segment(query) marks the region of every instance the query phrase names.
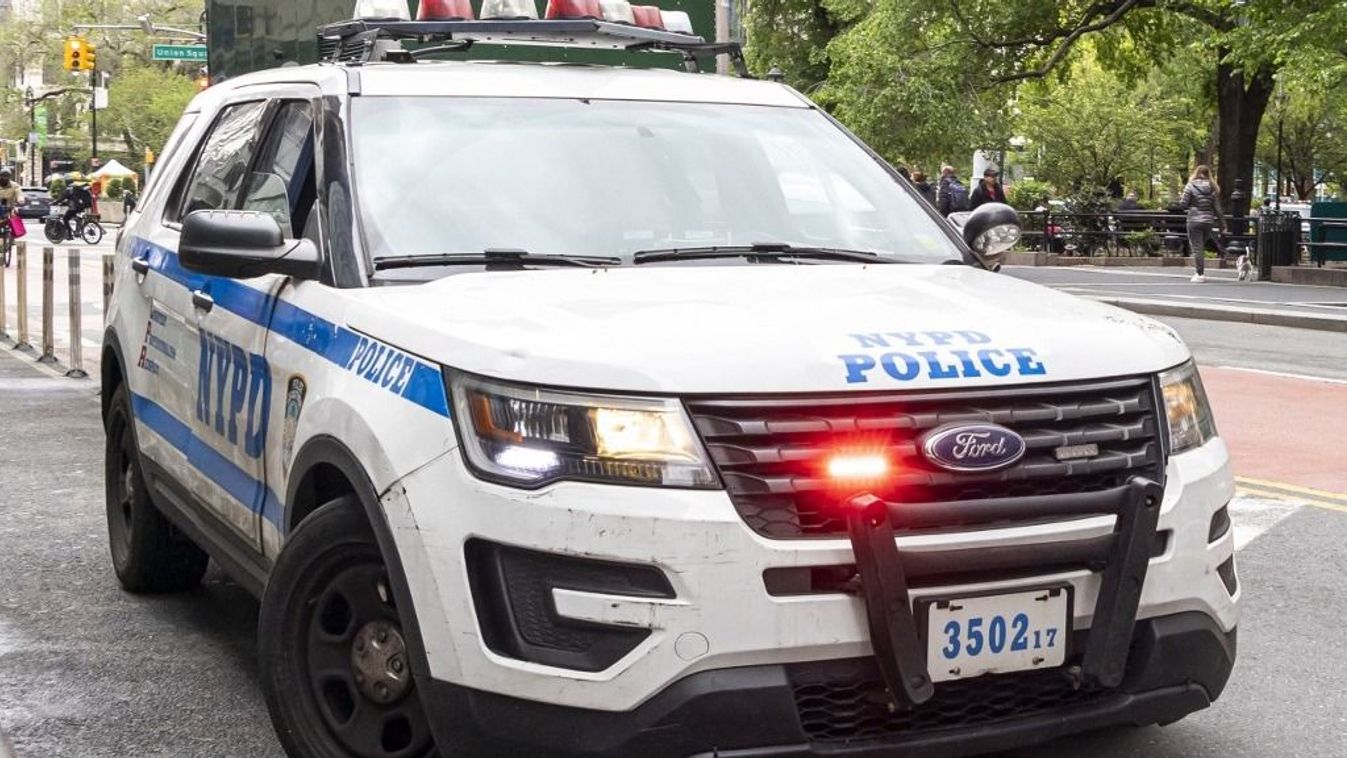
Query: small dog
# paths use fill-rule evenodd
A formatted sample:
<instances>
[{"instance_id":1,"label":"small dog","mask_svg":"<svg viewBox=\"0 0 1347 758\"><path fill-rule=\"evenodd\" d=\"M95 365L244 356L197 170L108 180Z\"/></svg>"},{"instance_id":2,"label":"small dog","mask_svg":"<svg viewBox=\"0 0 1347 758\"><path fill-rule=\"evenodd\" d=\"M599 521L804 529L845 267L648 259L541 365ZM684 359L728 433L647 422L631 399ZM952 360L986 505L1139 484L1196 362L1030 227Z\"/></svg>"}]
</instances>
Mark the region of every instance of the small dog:
<instances>
[{"instance_id":1,"label":"small dog","mask_svg":"<svg viewBox=\"0 0 1347 758\"><path fill-rule=\"evenodd\" d=\"M1244 281L1252 278L1252 264L1248 253L1244 253L1237 258L1236 268L1238 273L1237 277L1238 281Z\"/></svg>"}]
</instances>

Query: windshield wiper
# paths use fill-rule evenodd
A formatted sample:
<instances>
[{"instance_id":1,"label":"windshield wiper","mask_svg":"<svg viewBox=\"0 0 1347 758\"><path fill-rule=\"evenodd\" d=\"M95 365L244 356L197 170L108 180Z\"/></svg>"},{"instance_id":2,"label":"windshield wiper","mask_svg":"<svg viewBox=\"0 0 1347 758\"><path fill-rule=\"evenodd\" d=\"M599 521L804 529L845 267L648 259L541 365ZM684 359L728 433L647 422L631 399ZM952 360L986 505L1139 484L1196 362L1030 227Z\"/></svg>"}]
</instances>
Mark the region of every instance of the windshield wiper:
<instances>
[{"instance_id":1,"label":"windshield wiper","mask_svg":"<svg viewBox=\"0 0 1347 758\"><path fill-rule=\"evenodd\" d=\"M794 245L774 242L739 245L653 249L639 251L633 254L633 264L639 264L664 261L743 257L754 259L808 259L868 263L893 263L899 261L883 257L874 252L844 249Z\"/></svg>"},{"instance_id":2,"label":"windshield wiper","mask_svg":"<svg viewBox=\"0 0 1347 758\"><path fill-rule=\"evenodd\" d=\"M486 265L490 268L522 269L529 266L586 267L592 268L622 265L622 259L614 257L534 254L522 249L489 248L478 253L457 253L449 254L397 256L376 258L373 263L375 270L438 266L475 265Z\"/></svg>"}]
</instances>

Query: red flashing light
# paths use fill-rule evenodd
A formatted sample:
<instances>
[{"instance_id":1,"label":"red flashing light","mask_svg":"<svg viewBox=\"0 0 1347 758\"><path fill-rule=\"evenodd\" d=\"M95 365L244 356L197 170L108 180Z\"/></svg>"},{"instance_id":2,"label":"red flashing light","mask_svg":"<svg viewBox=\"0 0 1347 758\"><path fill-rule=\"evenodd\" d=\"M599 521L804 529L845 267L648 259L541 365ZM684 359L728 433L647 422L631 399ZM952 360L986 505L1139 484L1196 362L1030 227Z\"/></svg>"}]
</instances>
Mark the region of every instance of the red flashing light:
<instances>
[{"instance_id":1,"label":"red flashing light","mask_svg":"<svg viewBox=\"0 0 1347 758\"><path fill-rule=\"evenodd\" d=\"M890 470L889 459L881 453L873 452L848 452L836 453L826 460L826 470L829 477L834 480L845 481L872 481L885 478Z\"/></svg>"},{"instance_id":2,"label":"red flashing light","mask_svg":"<svg viewBox=\"0 0 1347 758\"><path fill-rule=\"evenodd\" d=\"M469 0L421 0L419 4L416 18L420 21L449 21L470 20L474 18L472 9Z\"/></svg>"},{"instance_id":3,"label":"red flashing light","mask_svg":"<svg viewBox=\"0 0 1347 758\"><path fill-rule=\"evenodd\" d=\"M545 19L602 19L602 11L599 0L548 0L545 15Z\"/></svg>"},{"instance_id":4,"label":"red flashing light","mask_svg":"<svg viewBox=\"0 0 1347 758\"><path fill-rule=\"evenodd\" d=\"M661 13L659 8L655 6L642 6L632 5L635 26L644 28L664 30Z\"/></svg>"}]
</instances>

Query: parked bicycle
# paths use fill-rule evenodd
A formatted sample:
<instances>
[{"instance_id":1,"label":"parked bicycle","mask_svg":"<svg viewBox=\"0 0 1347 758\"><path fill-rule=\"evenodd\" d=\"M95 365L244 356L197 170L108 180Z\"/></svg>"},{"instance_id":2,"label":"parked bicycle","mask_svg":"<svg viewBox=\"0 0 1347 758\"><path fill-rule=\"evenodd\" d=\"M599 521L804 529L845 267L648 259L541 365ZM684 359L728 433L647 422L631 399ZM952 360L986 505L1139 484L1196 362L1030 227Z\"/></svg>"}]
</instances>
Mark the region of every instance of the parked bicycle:
<instances>
[{"instance_id":1,"label":"parked bicycle","mask_svg":"<svg viewBox=\"0 0 1347 758\"><path fill-rule=\"evenodd\" d=\"M67 240L83 239L86 244L97 245L102 239L105 232L99 221L89 215L88 211L82 211L68 222L64 219L65 207L53 205L44 227L44 232L47 239L55 245Z\"/></svg>"}]
</instances>

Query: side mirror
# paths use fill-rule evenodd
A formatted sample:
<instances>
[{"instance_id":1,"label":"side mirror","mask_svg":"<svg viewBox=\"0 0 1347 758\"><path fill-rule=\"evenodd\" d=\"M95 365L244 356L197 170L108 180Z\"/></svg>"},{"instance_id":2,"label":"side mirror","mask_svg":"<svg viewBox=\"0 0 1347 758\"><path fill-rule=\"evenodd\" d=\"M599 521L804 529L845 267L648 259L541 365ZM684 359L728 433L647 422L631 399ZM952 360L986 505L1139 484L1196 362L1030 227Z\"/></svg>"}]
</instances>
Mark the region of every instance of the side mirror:
<instances>
[{"instance_id":1,"label":"side mirror","mask_svg":"<svg viewBox=\"0 0 1347 758\"><path fill-rule=\"evenodd\" d=\"M1011 206L1000 203L987 203L980 206L969 215L962 226L962 236L966 243L990 262L994 268L999 268L999 259L1019 241L1022 231L1018 214Z\"/></svg>"},{"instance_id":2,"label":"side mirror","mask_svg":"<svg viewBox=\"0 0 1347 758\"><path fill-rule=\"evenodd\" d=\"M198 210L192 212L184 219L179 246L179 260L186 269L205 274L241 279L273 273L306 279L316 279L321 273L321 255L315 245L307 239L287 240L278 222L268 213L253 211Z\"/></svg>"}]
</instances>

